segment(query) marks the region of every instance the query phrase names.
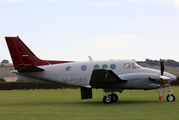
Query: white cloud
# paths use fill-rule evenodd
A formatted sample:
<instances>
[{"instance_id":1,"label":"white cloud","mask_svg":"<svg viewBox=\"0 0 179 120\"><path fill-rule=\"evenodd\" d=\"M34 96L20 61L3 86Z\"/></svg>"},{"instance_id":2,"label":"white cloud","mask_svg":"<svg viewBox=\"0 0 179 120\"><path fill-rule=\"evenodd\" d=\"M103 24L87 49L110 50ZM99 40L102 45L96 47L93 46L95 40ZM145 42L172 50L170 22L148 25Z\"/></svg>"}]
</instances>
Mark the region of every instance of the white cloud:
<instances>
[{"instance_id":1,"label":"white cloud","mask_svg":"<svg viewBox=\"0 0 179 120\"><path fill-rule=\"evenodd\" d=\"M179 0L173 0L172 3L177 7L175 8L179 8Z\"/></svg>"},{"instance_id":2,"label":"white cloud","mask_svg":"<svg viewBox=\"0 0 179 120\"><path fill-rule=\"evenodd\" d=\"M170 0L155 0L161 3L164 3L168 1L172 1Z\"/></svg>"},{"instance_id":3,"label":"white cloud","mask_svg":"<svg viewBox=\"0 0 179 120\"><path fill-rule=\"evenodd\" d=\"M95 39L82 41L79 42L78 45L89 46L94 46L109 47L116 47L120 46L122 47L126 45L124 44L126 43L122 42L128 39L138 39L138 37L134 35L123 35L121 36L117 35L119 36L105 37L100 37Z\"/></svg>"},{"instance_id":4,"label":"white cloud","mask_svg":"<svg viewBox=\"0 0 179 120\"><path fill-rule=\"evenodd\" d=\"M99 46L114 46L112 47L120 46L124 46L124 43L120 41L101 41L103 42L99 42L98 45Z\"/></svg>"},{"instance_id":5,"label":"white cloud","mask_svg":"<svg viewBox=\"0 0 179 120\"><path fill-rule=\"evenodd\" d=\"M23 2L28 1L30 0L2 0L5 2Z\"/></svg>"},{"instance_id":6,"label":"white cloud","mask_svg":"<svg viewBox=\"0 0 179 120\"><path fill-rule=\"evenodd\" d=\"M155 0L161 3L165 3L169 1L174 5L175 5L176 8L179 8L179 0Z\"/></svg>"},{"instance_id":7,"label":"white cloud","mask_svg":"<svg viewBox=\"0 0 179 120\"><path fill-rule=\"evenodd\" d=\"M179 8L179 0L155 0L160 3L165 3L170 2L174 5L175 5L176 8ZM146 2L150 0L148 0L128 0L128 2Z\"/></svg>"},{"instance_id":8,"label":"white cloud","mask_svg":"<svg viewBox=\"0 0 179 120\"><path fill-rule=\"evenodd\" d=\"M124 46L124 43L119 40L116 39L120 37L117 36L113 36L115 37L102 37L91 40L90 39L91 43L95 43L95 45L100 46Z\"/></svg>"},{"instance_id":9,"label":"white cloud","mask_svg":"<svg viewBox=\"0 0 179 120\"><path fill-rule=\"evenodd\" d=\"M33 0L0 0L0 1L9 2L20 2L31 1ZM45 0L48 2L54 2L59 0Z\"/></svg>"},{"instance_id":10,"label":"white cloud","mask_svg":"<svg viewBox=\"0 0 179 120\"><path fill-rule=\"evenodd\" d=\"M134 35L123 35L121 36L117 36L120 38L134 38L138 39L138 37Z\"/></svg>"},{"instance_id":11,"label":"white cloud","mask_svg":"<svg viewBox=\"0 0 179 120\"><path fill-rule=\"evenodd\" d=\"M87 4L95 7L99 7L108 6L118 5L118 3L114 3L106 2L100 3L92 2Z\"/></svg>"},{"instance_id":12,"label":"white cloud","mask_svg":"<svg viewBox=\"0 0 179 120\"><path fill-rule=\"evenodd\" d=\"M148 0L128 0L128 2L146 2L150 0Z\"/></svg>"},{"instance_id":13,"label":"white cloud","mask_svg":"<svg viewBox=\"0 0 179 120\"><path fill-rule=\"evenodd\" d=\"M54 2L59 0L45 0L48 2Z\"/></svg>"}]
</instances>

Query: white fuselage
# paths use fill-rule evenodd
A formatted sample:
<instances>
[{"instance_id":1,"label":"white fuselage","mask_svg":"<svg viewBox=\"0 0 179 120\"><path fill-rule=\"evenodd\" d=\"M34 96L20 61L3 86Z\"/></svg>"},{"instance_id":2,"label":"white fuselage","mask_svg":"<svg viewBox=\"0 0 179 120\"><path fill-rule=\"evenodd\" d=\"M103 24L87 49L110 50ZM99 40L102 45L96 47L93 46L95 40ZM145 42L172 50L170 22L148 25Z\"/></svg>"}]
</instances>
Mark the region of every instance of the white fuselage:
<instances>
[{"instance_id":1,"label":"white fuselage","mask_svg":"<svg viewBox=\"0 0 179 120\"><path fill-rule=\"evenodd\" d=\"M79 62L75 62L60 64L51 65L39 66L37 67L44 69L45 71L40 72L36 72L18 73L18 75L19 79L23 79L33 81L47 82L51 82L62 83L75 86L86 87L91 87L89 84L91 77L91 75L94 69L109 69L113 70L114 73L119 76L131 73L154 73L159 75L161 71L157 70L140 67L133 61L131 60L109 60L107 61L95 61Z\"/></svg>"}]
</instances>

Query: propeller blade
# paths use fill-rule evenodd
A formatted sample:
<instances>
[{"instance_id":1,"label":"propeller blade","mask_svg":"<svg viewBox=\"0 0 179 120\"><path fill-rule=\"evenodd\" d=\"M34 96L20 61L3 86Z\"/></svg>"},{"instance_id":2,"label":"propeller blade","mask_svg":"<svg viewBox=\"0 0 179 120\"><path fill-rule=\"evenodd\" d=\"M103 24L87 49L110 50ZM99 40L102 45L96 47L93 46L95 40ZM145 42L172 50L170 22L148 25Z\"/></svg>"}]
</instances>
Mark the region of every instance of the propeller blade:
<instances>
[{"instance_id":1,"label":"propeller blade","mask_svg":"<svg viewBox=\"0 0 179 120\"><path fill-rule=\"evenodd\" d=\"M163 75L164 70L164 66L163 61L161 58L160 60L161 71L161 75Z\"/></svg>"},{"instance_id":2,"label":"propeller blade","mask_svg":"<svg viewBox=\"0 0 179 120\"><path fill-rule=\"evenodd\" d=\"M161 100L164 92L164 89L163 84L160 84L160 93L159 100Z\"/></svg>"}]
</instances>

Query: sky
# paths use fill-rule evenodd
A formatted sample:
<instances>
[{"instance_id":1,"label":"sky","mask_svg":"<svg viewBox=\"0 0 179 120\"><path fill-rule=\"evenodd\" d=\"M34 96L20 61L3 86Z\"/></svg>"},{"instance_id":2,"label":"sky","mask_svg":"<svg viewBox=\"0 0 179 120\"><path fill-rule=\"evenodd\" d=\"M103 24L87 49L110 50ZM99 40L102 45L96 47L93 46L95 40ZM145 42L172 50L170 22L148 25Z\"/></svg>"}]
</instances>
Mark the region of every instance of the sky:
<instances>
[{"instance_id":1,"label":"sky","mask_svg":"<svg viewBox=\"0 0 179 120\"><path fill-rule=\"evenodd\" d=\"M50 60L61 60L84 61L89 61L88 56L92 56L93 60L126 59L134 59L137 61L145 61L146 58L155 60L164 59L170 59L179 61L179 0L0 0L0 63L4 58L12 62L5 40L4 36L19 36L22 41L35 53L35 55L41 59Z\"/></svg>"}]
</instances>

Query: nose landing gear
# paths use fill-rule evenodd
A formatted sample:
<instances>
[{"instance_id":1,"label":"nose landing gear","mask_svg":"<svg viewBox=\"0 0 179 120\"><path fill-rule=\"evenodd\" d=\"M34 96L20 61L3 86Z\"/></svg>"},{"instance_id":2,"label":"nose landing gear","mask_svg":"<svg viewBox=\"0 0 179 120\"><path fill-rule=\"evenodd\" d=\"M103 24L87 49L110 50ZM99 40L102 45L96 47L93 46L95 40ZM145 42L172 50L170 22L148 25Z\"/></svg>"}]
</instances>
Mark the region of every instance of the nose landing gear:
<instances>
[{"instance_id":1,"label":"nose landing gear","mask_svg":"<svg viewBox=\"0 0 179 120\"><path fill-rule=\"evenodd\" d=\"M175 97L172 93L174 92L171 90L171 82L167 82L169 83L168 90L169 93L167 97L166 98L168 102L172 102L175 101Z\"/></svg>"}]
</instances>

